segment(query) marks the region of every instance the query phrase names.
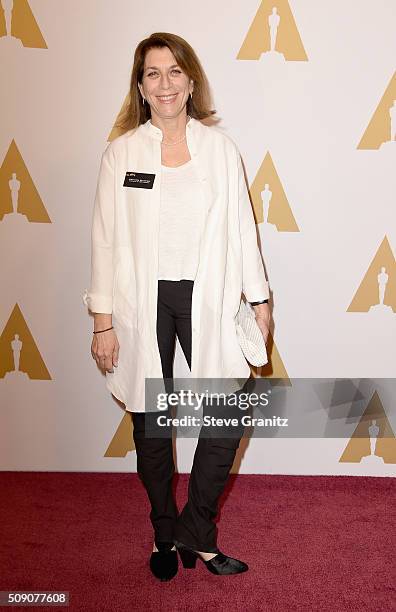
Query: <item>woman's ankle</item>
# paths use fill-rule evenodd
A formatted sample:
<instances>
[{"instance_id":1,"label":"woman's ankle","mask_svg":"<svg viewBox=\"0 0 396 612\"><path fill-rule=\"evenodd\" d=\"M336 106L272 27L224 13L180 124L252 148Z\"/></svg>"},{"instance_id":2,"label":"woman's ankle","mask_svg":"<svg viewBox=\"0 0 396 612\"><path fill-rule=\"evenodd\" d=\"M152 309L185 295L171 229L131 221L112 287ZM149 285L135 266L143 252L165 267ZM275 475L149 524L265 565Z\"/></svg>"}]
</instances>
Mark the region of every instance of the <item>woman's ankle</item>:
<instances>
[{"instance_id":1,"label":"woman's ankle","mask_svg":"<svg viewBox=\"0 0 396 612\"><path fill-rule=\"evenodd\" d=\"M154 541L153 546L152 552L159 552L157 547ZM172 550L176 550L176 547L174 546L170 549Z\"/></svg>"},{"instance_id":2,"label":"woman's ankle","mask_svg":"<svg viewBox=\"0 0 396 612\"><path fill-rule=\"evenodd\" d=\"M211 559L216 556L217 553L211 553L200 551L197 550L196 552L206 561L210 560Z\"/></svg>"}]
</instances>

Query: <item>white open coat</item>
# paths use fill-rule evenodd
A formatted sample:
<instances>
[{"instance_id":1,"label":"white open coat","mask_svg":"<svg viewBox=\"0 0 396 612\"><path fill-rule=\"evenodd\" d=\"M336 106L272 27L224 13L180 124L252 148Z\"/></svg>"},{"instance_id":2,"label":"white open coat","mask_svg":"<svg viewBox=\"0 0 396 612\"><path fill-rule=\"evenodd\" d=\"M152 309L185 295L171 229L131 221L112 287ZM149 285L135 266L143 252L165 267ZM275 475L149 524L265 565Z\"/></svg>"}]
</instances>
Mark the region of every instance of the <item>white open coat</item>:
<instances>
[{"instance_id":1,"label":"white open coat","mask_svg":"<svg viewBox=\"0 0 396 612\"><path fill-rule=\"evenodd\" d=\"M141 412L157 409L145 405L145 378L163 378L156 332L158 283L157 279L160 197L161 149L162 131L149 121L111 141L102 156L92 219L91 289L84 291L83 300L92 312L112 314L112 322L120 345L118 365L112 373L106 373L106 387L131 411ZM239 308L242 291L249 302L269 298L269 289L257 240L256 227L238 149L233 140L214 126L207 126L191 117L186 126L186 140L193 164L202 188L202 200L206 216L200 247L199 264L193 290L191 312L192 337L191 378L228 378L237 381L233 389L239 389L250 375L250 368L238 343L234 319ZM151 173L155 175L153 187L149 189L123 186L126 172Z\"/></svg>"}]
</instances>

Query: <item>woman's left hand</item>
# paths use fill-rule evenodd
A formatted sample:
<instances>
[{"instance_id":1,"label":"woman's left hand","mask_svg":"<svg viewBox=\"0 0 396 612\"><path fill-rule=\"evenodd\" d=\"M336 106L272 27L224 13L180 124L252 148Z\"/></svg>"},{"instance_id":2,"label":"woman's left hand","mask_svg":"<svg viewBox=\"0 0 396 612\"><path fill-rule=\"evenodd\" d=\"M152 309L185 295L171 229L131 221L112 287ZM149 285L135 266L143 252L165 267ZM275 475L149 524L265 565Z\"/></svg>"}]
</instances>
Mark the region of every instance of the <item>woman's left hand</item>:
<instances>
[{"instance_id":1,"label":"woman's left hand","mask_svg":"<svg viewBox=\"0 0 396 612\"><path fill-rule=\"evenodd\" d=\"M270 311L268 302L254 306L253 307L255 312L255 316L257 324L262 334L266 345L268 339L269 333L270 317L271 319Z\"/></svg>"}]
</instances>

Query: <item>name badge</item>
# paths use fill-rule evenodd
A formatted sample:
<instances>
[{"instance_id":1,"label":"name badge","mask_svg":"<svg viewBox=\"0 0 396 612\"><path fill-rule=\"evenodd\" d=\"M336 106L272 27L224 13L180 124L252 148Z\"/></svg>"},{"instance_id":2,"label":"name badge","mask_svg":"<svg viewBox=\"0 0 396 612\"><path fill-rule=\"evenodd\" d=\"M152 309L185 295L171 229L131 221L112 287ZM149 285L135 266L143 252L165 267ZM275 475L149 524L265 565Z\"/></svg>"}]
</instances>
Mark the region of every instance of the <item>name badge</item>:
<instances>
[{"instance_id":1,"label":"name badge","mask_svg":"<svg viewBox=\"0 0 396 612\"><path fill-rule=\"evenodd\" d=\"M155 174L134 172L126 172L126 173L123 185L125 187L139 188L148 189L152 189L154 184Z\"/></svg>"}]
</instances>

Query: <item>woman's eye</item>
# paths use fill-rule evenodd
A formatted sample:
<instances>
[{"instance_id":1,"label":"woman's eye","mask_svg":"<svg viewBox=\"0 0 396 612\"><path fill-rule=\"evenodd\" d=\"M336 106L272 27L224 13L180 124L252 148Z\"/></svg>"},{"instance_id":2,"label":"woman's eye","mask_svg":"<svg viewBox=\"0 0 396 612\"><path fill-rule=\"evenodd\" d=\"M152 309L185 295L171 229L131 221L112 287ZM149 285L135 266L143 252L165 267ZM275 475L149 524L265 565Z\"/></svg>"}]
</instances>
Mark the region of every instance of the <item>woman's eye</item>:
<instances>
[{"instance_id":1,"label":"woman's eye","mask_svg":"<svg viewBox=\"0 0 396 612\"><path fill-rule=\"evenodd\" d=\"M153 72L150 72L146 75L149 77L153 76L153 75L157 74L156 71L151 71ZM174 73L181 74L181 70L177 69L173 69L172 72Z\"/></svg>"}]
</instances>

